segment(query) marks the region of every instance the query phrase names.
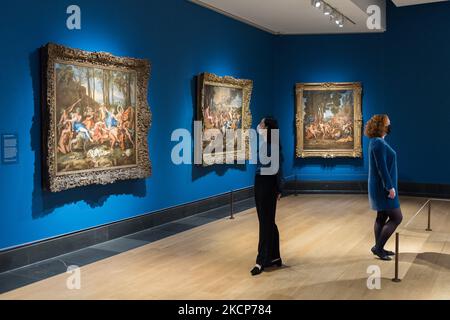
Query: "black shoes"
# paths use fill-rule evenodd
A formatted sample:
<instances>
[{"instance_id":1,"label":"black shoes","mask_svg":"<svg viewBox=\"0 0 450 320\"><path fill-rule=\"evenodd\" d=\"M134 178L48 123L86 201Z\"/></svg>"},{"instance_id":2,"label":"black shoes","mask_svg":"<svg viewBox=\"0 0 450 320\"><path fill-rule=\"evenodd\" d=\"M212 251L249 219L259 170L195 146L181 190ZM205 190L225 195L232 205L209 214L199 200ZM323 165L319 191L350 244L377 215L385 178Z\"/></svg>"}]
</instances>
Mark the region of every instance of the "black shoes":
<instances>
[{"instance_id":1,"label":"black shoes","mask_svg":"<svg viewBox=\"0 0 450 320\"><path fill-rule=\"evenodd\" d=\"M395 256L395 252L384 250L383 251L384 253L389 256Z\"/></svg>"},{"instance_id":2,"label":"black shoes","mask_svg":"<svg viewBox=\"0 0 450 320\"><path fill-rule=\"evenodd\" d=\"M273 260L271 264L271 267L275 266L277 267L281 267L282 265L282 260L280 257L279 259Z\"/></svg>"},{"instance_id":3,"label":"black shoes","mask_svg":"<svg viewBox=\"0 0 450 320\"><path fill-rule=\"evenodd\" d=\"M255 276L261 274L263 271L263 267L258 265L257 265L250 271L252 276Z\"/></svg>"},{"instance_id":4,"label":"black shoes","mask_svg":"<svg viewBox=\"0 0 450 320\"><path fill-rule=\"evenodd\" d=\"M373 254L377 256L382 260L386 261L390 261L392 260L387 253L387 251L377 249L376 247L373 247L371 250Z\"/></svg>"},{"instance_id":5,"label":"black shoes","mask_svg":"<svg viewBox=\"0 0 450 320\"><path fill-rule=\"evenodd\" d=\"M276 267L281 267L282 265L282 259L280 258L278 259L270 261L272 262L268 265L264 266L257 265L250 271L253 277L254 276L261 274L264 270L265 267L267 268Z\"/></svg>"}]
</instances>

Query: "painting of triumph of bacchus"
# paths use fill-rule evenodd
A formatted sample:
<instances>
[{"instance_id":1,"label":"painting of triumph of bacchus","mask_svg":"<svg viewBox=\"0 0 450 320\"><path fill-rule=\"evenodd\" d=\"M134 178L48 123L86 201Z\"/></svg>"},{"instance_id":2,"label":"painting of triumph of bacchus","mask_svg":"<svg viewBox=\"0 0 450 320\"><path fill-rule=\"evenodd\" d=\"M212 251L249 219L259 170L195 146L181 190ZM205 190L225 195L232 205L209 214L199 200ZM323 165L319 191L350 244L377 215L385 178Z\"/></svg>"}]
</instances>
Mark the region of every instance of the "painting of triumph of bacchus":
<instances>
[{"instance_id":1,"label":"painting of triumph of bacchus","mask_svg":"<svg viewBox=\"0 0 450 320\"><path fill-rule=\"evenodd\" d=\"M253 81L244 79L238 79L228 76L221 77L210 73L203 73L198 78L198 89L197 120L202 121L203 131L202 144L202 149L203 165L209 165L214 163L222 165L221 158L229 157L238 160L244 160L249 159L249 140L245 132L251 128L252 116L250 110L250 101L253 88ZM221 145L223 150L218 151L216 150L208 151L208 146L213 145Z\"/></svg>"},{"instance_id":2,"label":"painting of triumph of bacchus","mask_svg":"<svg viewBox=\"0 0 450 320\"><path fill-rule=\"evenodd\" d=\"M56 87L56 111L57 173L63 173L100 168L117 167L132 165L136 164L136 123L135 119L136 111L136 73L132 71L125 71L72 64L59 63L55 64Z\"/></svg>"},{"instance_id":3,"label":"painting of triumph of bacchus","mask_svg":"<svg viewBox=\"0 0 450 320\"><path fill-rule=\"evenodd\" d=\"M235 130L242 129L242 113L243 93L242 89L209 85L205 85L205 99L204 122L204 129L217 129L225 136L227 130L231 129ZM208 141L204 141L205 145L209 142Z\"/></svg>"}]
</instances>

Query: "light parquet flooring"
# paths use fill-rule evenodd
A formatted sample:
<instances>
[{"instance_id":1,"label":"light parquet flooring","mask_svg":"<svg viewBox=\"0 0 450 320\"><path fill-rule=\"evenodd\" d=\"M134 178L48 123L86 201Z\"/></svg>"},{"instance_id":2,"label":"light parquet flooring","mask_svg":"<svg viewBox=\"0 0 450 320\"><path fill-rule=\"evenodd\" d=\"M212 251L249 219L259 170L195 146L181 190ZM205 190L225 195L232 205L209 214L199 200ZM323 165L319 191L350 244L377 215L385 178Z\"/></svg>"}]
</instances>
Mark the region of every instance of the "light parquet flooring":
<instances>
[{"instance_id":1,"label":"light parquet flooring","mask_svg":"<svg viewBox=\"0 0 450 320\"><path fill-rule=\"evenodd\" d=\"M278 205L277 221L280 231L282 256L286 266L277 270L270 270L257 277L251 277L249 271L253 266L256 255L258 223L255 210L251 209L237 215L235 220L219 220L86 266L81 268L81 290L68 290L65 283L70 274L62 274L1 295L1 299L238 299L450 299L450 203L438 203L433 206L433 233L424 232L426 224L426 210L411 223L407 230L401 230L400 283L391 282L394 272L394 262L386 262L375 259L370 253L373 242L373 222L376 214L368 209L367 195L300 195L283 198ZM402 207L406 223L427 199L407 197L402 199ZM379 266L382 273L381 290L369 290L366 284L368 276L367 269L371 264ZM388 249L394 249L394 244L392 240L388 243Z\"/></svg>"}]
</instances>

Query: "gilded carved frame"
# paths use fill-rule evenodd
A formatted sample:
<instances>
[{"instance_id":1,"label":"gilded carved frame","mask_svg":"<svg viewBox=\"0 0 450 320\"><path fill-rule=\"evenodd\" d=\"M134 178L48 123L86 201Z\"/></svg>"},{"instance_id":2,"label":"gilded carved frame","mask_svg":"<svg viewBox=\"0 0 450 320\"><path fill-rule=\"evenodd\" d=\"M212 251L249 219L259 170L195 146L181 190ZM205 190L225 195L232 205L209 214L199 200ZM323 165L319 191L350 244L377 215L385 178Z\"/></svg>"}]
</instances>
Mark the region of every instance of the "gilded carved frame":
<instances>
[{"instance_id":1,"label":"gilded carved frame","mask_svg":"<svg viewBox=\"0 0 450 320\"><path fill-rule=\"evenodd\" d=\"M243 150L236 150L233 152L228 152L218 153L216 156L216 160L223 159L220 163L226 163L227 155L237 161L249 160L250 156L250 144L248 132L251 128L252 122L252 116L250 108L250 104L253 87L253 80L239 79L228 76L221 77L211 73L202 73L197 78L197 121L201 121L204 126L204 118L203 118L205 107L205 85L222 86L241 89L243 93L242 106L242 142ZM209 165L214 164L210 157L210 155L203 152L203 136L200 145L202 146L201 153L202 161L203 165Z\"/></svg>"},{"instance_id":2,"label":"gilded carved frame","mask_svg":"<svg viewBox=\"0 0 450 320\"><path fill-rule=\"evenodd\" d=\"M296 158L303 158L316 157L329 158L345 157L356 158L363 158L362 147L362 84L359 82L346 82L344 83L302 83L296 84L296 138L297 142L296 151ZM332 149L326 150L305 150L304 143L304 116L303 99L305 90L329 91L332 90L354 90L354 99L353 103L354 109L354 146L353 150Z\"/></svg>"},{"instance_id":3,"label":"gilded carved frame","mask_svg":"<svg viewBox=\"0 0 450 320\"><path fill-rule=\"evenodd\" d=\"M45 170L43 176L44 188L54 192L58 192L74 188L95 184L105 185L121 180L145 178L151 176L152 170L148 147L148 133L151 126L152 116L147 99L148 85L150 74L150 62L145 60L121 57L117 57L105 52L91 52L70 48L50 43L41 49L42 81L42 100L43 118L42 122L43 154L43 163ZM88 170L61 175L57 175L56 158L57 153L56 144L56 126L57 122L56 105L55 63L73 63L94 66L100 68L111 68L136 72L137 77L136 90L136 164L131 166L123 167L102 168L94 170Z\"/></svg>"}]
</instances>

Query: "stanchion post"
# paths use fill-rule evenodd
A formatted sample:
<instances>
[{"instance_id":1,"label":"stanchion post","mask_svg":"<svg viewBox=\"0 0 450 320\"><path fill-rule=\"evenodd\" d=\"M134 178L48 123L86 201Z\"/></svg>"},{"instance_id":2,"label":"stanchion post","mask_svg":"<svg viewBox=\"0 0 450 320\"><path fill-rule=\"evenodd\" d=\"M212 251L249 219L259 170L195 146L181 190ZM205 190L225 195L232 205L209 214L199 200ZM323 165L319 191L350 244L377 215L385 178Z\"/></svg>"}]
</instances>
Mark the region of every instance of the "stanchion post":
<instances>
[{"instance_id":1,"label":"stanchion post","mask_svg":"<svg viewBox=\"0 0 450 320\"><path fill-rule=\"evenodd\" d=\"M398 276L399 270L399 234L397 231L395 238L395 275L394 279L391 280L394 282L401 282L401 278L400 280Z\"/></svg>"},{"instance_id":2,"label":"stanchion post","mask_svg":"<svg viewBox=\"0 0 450 320\"><path fill-rule=\"evenodd\" d=\"M432 203L431 198L428 203L428 225L426 231L432 231L431 226L431 209Z\"/></svg>"},{"instance_id":3,"label":"stanchion post","mask_svg":"<svg viewBox=\"0 0 450 320\"><path fill-rule=\"evenodd\" d=\"M230 220L236 219L234 217L234 208L233 204L234 200L234 195L233 191L230 191Z\"/></svg>"}]
</instances>

